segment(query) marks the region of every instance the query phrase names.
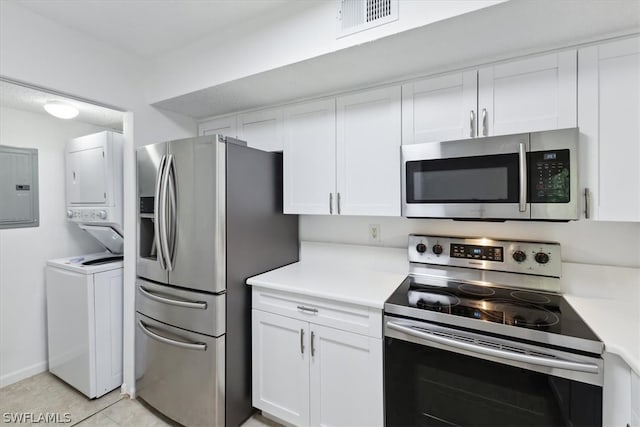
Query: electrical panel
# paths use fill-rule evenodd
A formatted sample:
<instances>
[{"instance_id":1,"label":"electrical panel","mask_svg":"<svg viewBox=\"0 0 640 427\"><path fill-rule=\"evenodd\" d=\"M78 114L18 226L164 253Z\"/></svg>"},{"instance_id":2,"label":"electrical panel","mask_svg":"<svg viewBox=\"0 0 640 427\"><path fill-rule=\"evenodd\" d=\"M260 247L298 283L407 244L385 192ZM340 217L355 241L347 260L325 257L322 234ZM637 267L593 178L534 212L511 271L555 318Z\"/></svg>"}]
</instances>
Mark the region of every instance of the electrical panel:
<instances>
[{"instance_id":1,"label":"electrical panel","mask_svg":"<svg viewBox=\"0 0 640 427\"><path fill-rule=\"evenodd\" d=\"M37 149L4 146L0 145L0 229L28 227L39 227L38 166L38 153Z\"/></svg>"}]
</instances>

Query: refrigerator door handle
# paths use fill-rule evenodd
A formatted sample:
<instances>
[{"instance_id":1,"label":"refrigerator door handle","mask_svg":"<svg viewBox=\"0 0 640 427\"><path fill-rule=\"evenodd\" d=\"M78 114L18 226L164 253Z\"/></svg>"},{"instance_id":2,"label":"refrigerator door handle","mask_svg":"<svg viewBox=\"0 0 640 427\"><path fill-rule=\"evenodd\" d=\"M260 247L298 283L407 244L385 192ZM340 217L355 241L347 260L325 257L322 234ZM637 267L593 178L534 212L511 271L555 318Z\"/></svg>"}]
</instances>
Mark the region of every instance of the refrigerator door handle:
<instances>
[{"instance_id":1,"label":"refrigerator door handle","mask_svg":"<svg viewBox=\"0 0 640 427\"><path fill-rule=\"evenodd\" d=\"M173 266L171 256L171 252L169 246L169 232L167 218L170 214L168 197L169 189L170 173L173 163L173 155L169 153L167 160L164 173L162 179L161 189L162 197L162 206L160 207L162 214L160 224L161 241L162 251L165 258L166 270L171 271L173 270Z\"/></svg>"},{"instance_id":2,"label":"refrigerator door handle","mask_svg":"<svg viewBox=\"0 0 640 427\"><path fill-rule=\"evenodd\" d=\"M175 248L177 236L177 200L176 185L175 181L176 177L175 170L175 163L173 160L173 155L171 155L171 163L168 169L168 173L169 177L168 182L168 194L170 218L168 233L169 247L170 252L167 253L167 255L169 266L169 270L173 270L175 266Z\"/></svg>"},{"instance_id":3,"label":"refrigerator door handle","mask_svg":"<svg viewBox=\"0 0 640 427\"><path fill-rule=\"evenodd\" d=\"M162 233L162 219L164 202L162 204L162 180L164 173L166 162L166 155L163 155L160 161L156 177L156 181L154 199L154 243L157 254L157 258L162 269L166 270L167 268L163 251L161 231Z\"/></svg>"}]
</instances>

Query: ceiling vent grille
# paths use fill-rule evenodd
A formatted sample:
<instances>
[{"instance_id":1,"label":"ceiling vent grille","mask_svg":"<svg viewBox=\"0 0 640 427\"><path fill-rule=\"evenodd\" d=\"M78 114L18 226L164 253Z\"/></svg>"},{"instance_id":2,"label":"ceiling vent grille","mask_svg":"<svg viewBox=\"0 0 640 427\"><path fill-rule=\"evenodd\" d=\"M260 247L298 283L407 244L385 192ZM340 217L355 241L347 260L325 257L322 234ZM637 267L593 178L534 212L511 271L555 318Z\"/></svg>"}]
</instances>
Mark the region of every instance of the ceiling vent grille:
<instances>
[{"instance_id":1,"label":"ceiling vent grille","mask_svg":"<svg viewBox=\"0 0 640 427\"><path fill-rule=\"evenodd\" d=\"M398 0L338 0L338 38L394 21L398 19Z\"/></svg>"}]
</instances>

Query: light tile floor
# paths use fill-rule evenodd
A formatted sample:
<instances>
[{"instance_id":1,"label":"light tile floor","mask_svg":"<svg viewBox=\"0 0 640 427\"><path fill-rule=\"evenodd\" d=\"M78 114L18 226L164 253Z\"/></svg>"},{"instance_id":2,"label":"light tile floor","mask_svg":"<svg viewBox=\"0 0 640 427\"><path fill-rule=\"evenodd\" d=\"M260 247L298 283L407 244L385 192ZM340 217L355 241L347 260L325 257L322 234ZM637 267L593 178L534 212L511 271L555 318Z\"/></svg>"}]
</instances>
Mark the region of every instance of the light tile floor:
<instances>
[{"instance_id":1,"label":"light tile floor","mask_svg":"<svg viewBox=\"0 0 640 427\"><path fill-rule=\"evenodd\" d=\"M178 425L154 411L140 401L130 399L117 389L97 399L91 400L56 377L47 372L23 380L0 389L0 421L2 425L9 424L11 414L31 414L36 418L43 414L58 414L58 421L64 421L66 412L70 415L70 421L58 423L33 422L20 423L19 426L45 426L58 425L88 427L155 427L174 426ZM241 426L244 427L279 427L280 425L256 413Z\"/></svg>"}]
</instances>

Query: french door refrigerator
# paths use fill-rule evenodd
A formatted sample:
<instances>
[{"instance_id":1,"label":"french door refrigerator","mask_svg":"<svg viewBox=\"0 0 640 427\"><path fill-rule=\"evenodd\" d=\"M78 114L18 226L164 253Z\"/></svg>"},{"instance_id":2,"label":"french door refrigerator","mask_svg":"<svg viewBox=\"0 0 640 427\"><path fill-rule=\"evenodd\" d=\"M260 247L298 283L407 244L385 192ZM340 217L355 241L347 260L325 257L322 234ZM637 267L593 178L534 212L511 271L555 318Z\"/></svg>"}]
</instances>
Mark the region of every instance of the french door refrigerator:
<instances>
[{"instance_id":1,"label":"french door refrigerator","mask_svg":"<svg viewBox=\"0 0 640 427\"><path fill-rule=\"evenodd\" d=\"M298 261L298 216L282 214L282 155L249 148L245 143L218 135L213 135L144 146L137 150L138 198L138 241L136 295L136 392L139 397L168 417L184 425L238 426L251 415L251 293L245 281L248 277Z\"/></svg>"}]
</instances>

